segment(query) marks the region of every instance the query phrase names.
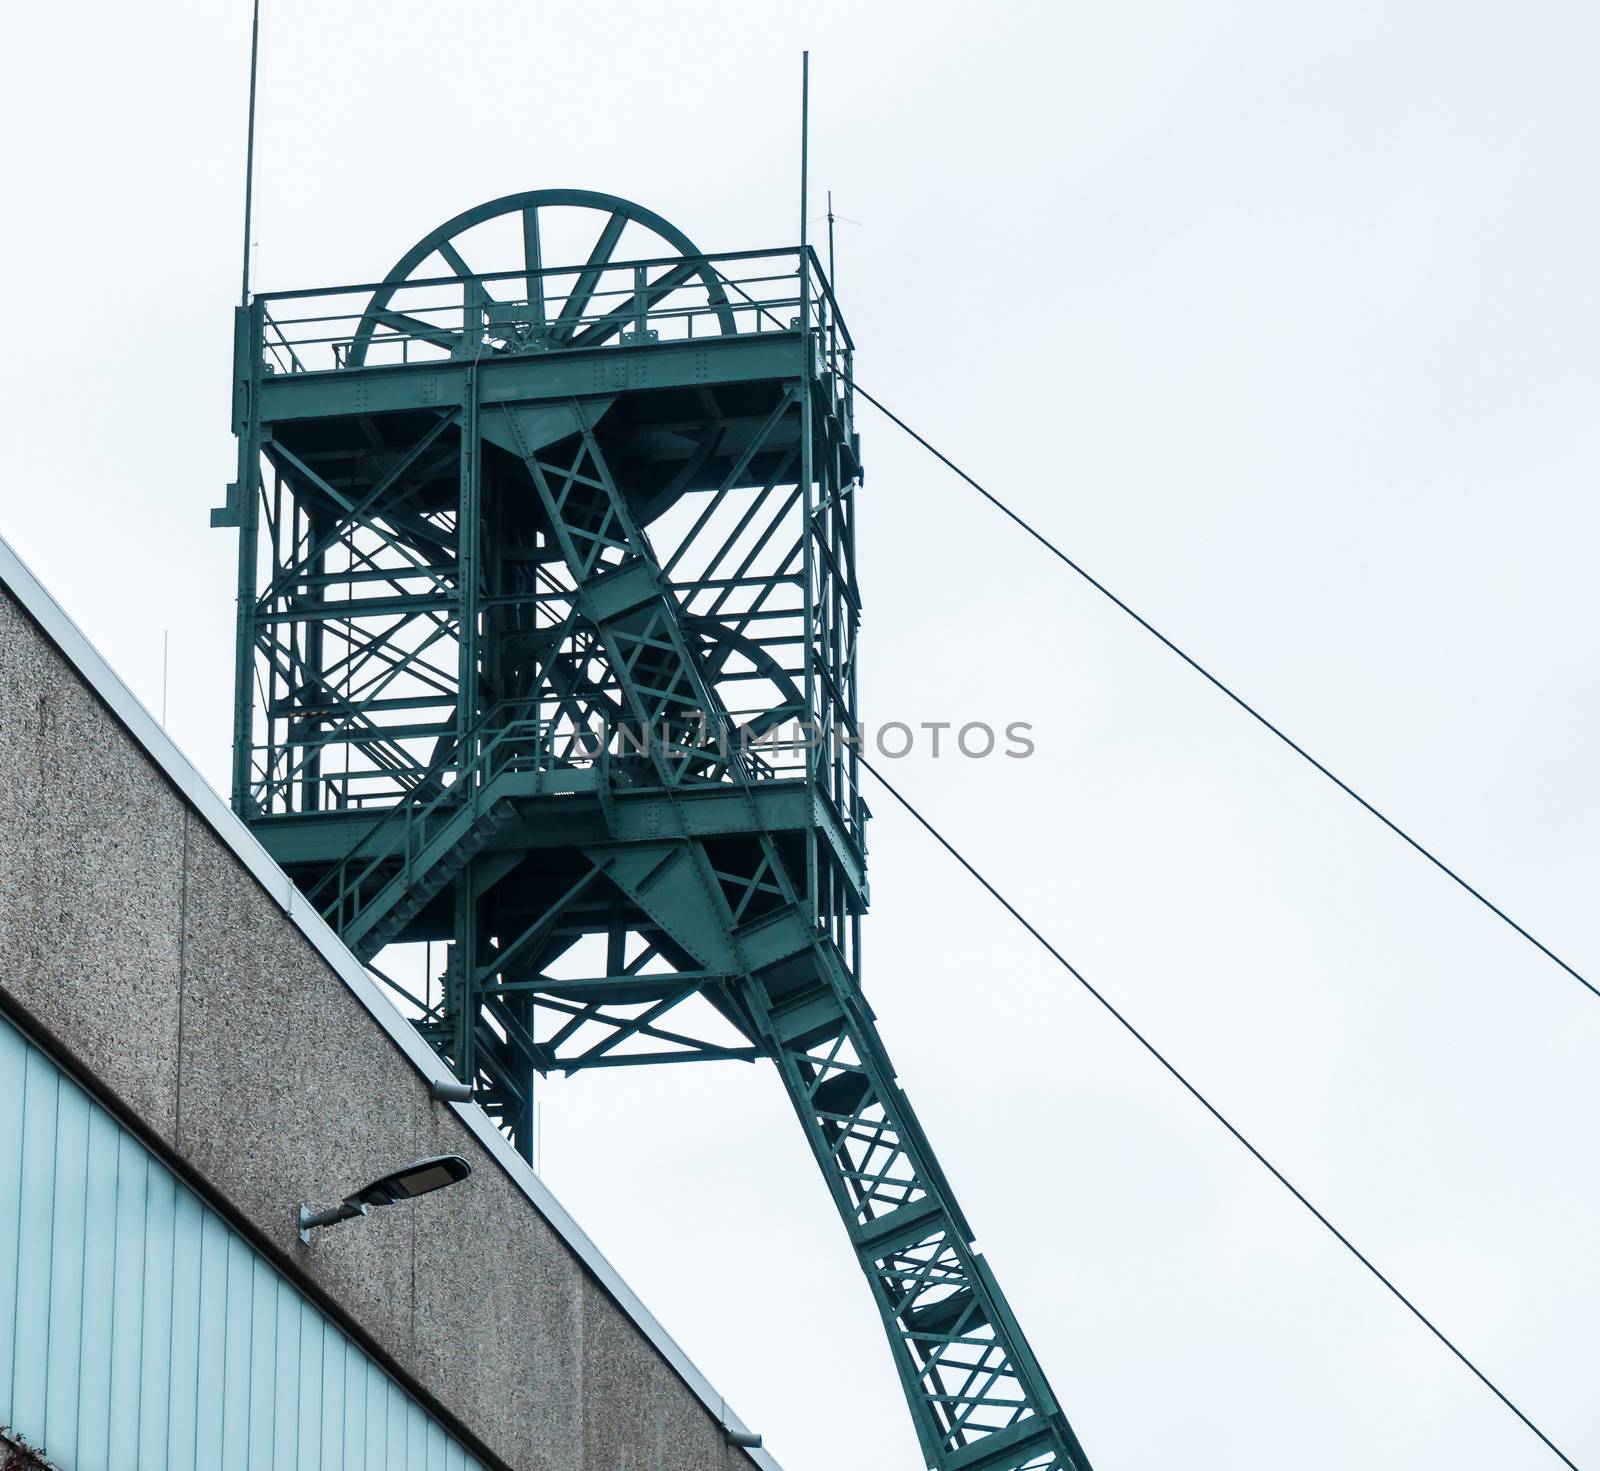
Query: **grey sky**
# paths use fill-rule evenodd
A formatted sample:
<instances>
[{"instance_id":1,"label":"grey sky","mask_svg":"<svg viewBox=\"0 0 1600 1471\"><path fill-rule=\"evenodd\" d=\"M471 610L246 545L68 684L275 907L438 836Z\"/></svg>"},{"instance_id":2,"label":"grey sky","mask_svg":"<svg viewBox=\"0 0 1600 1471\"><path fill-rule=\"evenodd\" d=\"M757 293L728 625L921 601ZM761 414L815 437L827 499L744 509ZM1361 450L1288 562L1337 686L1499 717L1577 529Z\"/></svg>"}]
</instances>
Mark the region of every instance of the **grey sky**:
<instances>
[{"instance_id":1,"label":"grey sky","mask_svg":"<svg viewBox=\"0 0 1600 1471\"><path fill-rule=\"evenodd\" d=\"M813 187L861 225L840 226L839 294L861 349L858 377L1580 967L1600 971L1595 852L1597 366L1600 222L1593 191L1600 11L1576 4L931 4L463 6L265 0L257 285L269 289L375 279L428 228L477 201L527 187L584 186L639 199L712 251L788 244L796 234L798 50L813 48ZM863 410L864 701L869 720L1032 720L1039 750L1030 761L903 760L894 773L931 816L1577 1459L1600 1464L1600 1190L1595 1174L1600 1006L1297 762L881 420ZM1098 1468L1495 1468L1557 1464L880 796L865 976L892 1054L1004 1286ZM227 425L230 308L237 292L247 6L30 6L11 16L0 72L6 211L1 530L150 706L159 706L162 629L171 630L171 731L220 788L227 778L233 539L206 526L233 468ZM546 1178L788 1470L915 1465L915 1446L870 1304L777 1082L762 1068L597 1073L545 1089Z\"/></svg>"}]
</instances>

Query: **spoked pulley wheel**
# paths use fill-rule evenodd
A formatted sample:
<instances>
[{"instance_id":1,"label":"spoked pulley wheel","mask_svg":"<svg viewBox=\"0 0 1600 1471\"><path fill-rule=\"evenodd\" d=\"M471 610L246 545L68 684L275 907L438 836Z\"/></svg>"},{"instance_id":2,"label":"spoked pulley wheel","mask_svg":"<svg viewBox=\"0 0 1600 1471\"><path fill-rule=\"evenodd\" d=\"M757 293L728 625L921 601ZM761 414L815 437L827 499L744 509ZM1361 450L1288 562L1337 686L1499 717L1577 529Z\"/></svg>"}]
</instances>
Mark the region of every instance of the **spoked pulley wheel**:
<instances>
[{"instance_id":1,"label":"spoked pulley wheel","mask_svg":"<svg viewBox=\"0 0 1600 1471\"><path fill-rule=\"evenodd\" d=\"M348 351L345 365L358 368L389 335L444 347L455 356L601 346L629 328L629 321L674 305L669 299L679 292L699 332L733 333L737 325L720 276L686 235L655 212L615 196L586 190L544 189L509 195L466 210L427 234L400 259L374 293ZM428 289L413 284L452 277L461 281L449 320L416 305ZM614 268L626 261L653 262L629 275ZM519 269L523 274L479 282L478 275Z\"/></svg>"}]
</instances>

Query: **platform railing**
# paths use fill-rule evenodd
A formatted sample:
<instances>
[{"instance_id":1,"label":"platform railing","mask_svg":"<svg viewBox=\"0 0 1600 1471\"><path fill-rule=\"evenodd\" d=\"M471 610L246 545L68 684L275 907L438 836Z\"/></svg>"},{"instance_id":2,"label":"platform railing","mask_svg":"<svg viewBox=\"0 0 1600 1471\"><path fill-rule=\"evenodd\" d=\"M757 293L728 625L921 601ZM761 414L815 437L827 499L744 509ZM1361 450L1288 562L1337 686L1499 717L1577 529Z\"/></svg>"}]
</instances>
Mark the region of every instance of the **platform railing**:
<instances>
[{"instance_id":1,"label":"platform railing","mask_svg":"<svg viewBox=\"0 0 1600 1471\"><path fill-rule=\"evenodd\" d=\"M793 249L611 262L596 267L565 266L259 294L254 351L265 373L294 375L426 363L443 363L598 347L630 347L750 334L798 331L804 318L816 343L817 370L847 381L853 343L814 252Z\"/></svg>"},{"instance_id":2,"label":"platform railing","mask_svg":"<svg viewBox=\"0 0 1600 1471\"><path fill-rule=\"evenodd\" d=\"M491 799L491 785L504 775L602 769L614 765L619 754L647 749L618 732L594 731L574 749L560 749L576 735L568 725L526 715L527 701L504 701L490 708L461 743L441 752L404 794L396 793L342 859L308 891L307 896L338 929L353 919L373 886L396 862L409 869L447 823L455 820L465 808ZM742 754L746 771L757 781L804 779L804 746L780 741L745 744ZM728 711L733 728L739 728L742 712ZM697 744L672 748L688 754L703 749ZM635 790L654 790L648 781L634 780Z\"/></svg>"},{"instance_id":3,"label":"platform railing","mask_svg":"<svg viewBox=\"0 0 1600 1471\"><path fill-rule=\"evenodd\" d=\"M388 738L397 744L422 737L376 725L369 729L335 728L255 745L252 796L256 810L266 815L306 815L306 810L288 806L310 781L316 785L323 812L344 814L379 813L413 800L419 790L458 777L458 745L452 738L434 758L408 766L373 765L309 775L307 755L323 757ZM589 770L597 764L602 747L624 755L639 748L642 738L625 721L620 729L578 728L566 719L524 715L515 722L515 766L496 768L545 773ZM731 733L729 746L738 748L753 779L761 780L801 778L805 774L808 728L797 710L774 723L766 706L725 707ZM491 738L506 760L506 716L511 707L526 711L527 701L509 701L493 707L468 741ZM450 735L448 725L429 727L428 740ZM699 748L677 744L670 753L681 755ZM267 770L273 760L279 769Z\"/></svg>"}]
</instances>

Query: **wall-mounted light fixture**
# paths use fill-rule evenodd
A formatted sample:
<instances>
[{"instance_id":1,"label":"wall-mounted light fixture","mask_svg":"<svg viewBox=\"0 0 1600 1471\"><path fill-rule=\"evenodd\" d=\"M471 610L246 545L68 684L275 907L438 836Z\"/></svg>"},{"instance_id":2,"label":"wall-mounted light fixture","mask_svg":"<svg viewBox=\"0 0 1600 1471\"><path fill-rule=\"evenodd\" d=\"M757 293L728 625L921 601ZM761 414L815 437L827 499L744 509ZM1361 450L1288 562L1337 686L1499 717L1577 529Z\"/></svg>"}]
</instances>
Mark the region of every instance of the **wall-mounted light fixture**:
<instances>
[{"instance_id":1,"label":"wall-mounted light fixture","mask_svg":"<svg viewBox=\"0 0 1600 1471\"><path fill-rule=\"evenodd\" d=\"M298 1210L299 1235L303 1244L310 1245L310 1230L363 1216L374 1206L384 1206L411 1199L466 1179L471 1174L471 1165L458 1155L441 1155L417 1160L372 1182L348 1196L338 1205L314 1213L303 1203Z\"/></svg>"}]
</instances>

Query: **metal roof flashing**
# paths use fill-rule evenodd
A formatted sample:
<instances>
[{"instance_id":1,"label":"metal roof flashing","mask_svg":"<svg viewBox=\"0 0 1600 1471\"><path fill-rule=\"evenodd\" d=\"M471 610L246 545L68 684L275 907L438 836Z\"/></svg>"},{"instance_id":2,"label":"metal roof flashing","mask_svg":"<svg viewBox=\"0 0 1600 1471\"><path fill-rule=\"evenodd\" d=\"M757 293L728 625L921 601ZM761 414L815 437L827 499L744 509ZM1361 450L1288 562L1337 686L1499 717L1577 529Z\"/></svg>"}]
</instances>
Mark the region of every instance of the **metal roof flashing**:
<instances>
[{"instance_id":1,"label":"metal roof flashing","mask_svg":"<svg viewBox=\"0 0 1600 1471\"><path fill-rule=\"evenodd\" d=\"M149 757L290 918L428 1083L454 1083L454 1076L378 986L359 961L129 689L4 538L0 536L0 580ZM750 1434L748 1428L645 1306L592 1241L476 1103L450 1102L449 1106L523 1194L545 1218L723 1428L732 1434ZM782 1471L778 1462L763 1448L748 1448L745 1453L764 1471Z\"/></svg>"}]
</instances>

